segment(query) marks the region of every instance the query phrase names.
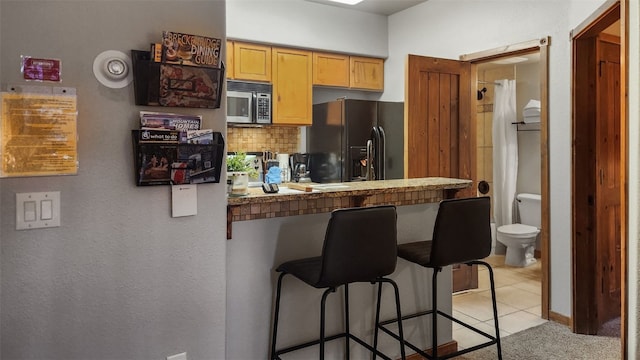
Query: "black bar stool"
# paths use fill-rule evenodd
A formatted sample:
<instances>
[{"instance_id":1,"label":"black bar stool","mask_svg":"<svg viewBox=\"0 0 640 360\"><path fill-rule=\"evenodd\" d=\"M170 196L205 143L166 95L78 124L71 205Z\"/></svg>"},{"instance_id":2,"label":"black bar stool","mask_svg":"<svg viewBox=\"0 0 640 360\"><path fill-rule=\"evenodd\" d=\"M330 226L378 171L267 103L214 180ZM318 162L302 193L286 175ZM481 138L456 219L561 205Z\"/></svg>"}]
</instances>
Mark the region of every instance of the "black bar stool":
<instances>
[{"instance_id":1,"label":"black bar stool","mask_svg":"<svg viewBox=\"0 0 640 360\"><path fill-rule=\"evenodd\" d=\"M406 260L424 267L433 269L432 284L432 309L414 314L402 316L402 320L409 319L431 314L432 320L432 355L428 354L411 343L404 341L405 345L409 347L427 359L447 359L493 345L497 346L498 359L502 359L493 271L489 264L480 260L488 256L491 251L490 209L490 197L486 197L444 200L440 203L433 234L433 240L415 242L398 245L398 256ZM490 280L495 330L495 337L477 328L463 322L442 311L437 309L437 275L441 272L442 268L453 264L482 265L488 269ZM465 327L487 338L487 342L443 356L438 356L437 329L438 314ZM378 323L381 329L392 336L400 338L384 326L397 321L397 318Z\"/></svg>"},{"instance_id":2,"label":"black bar stool","mask_svg":"<svg viewBox=\"0 0 640 360\"><path fill-rule=\"evenodd\" d=\"M276 271L281 273L278 279L271 347L271 359L280 359L280 355L311 346L319 345L320 360L324 358L324 342L345 337L345 358L349 360L349 343L352 339L372 352L375 360L376 354L384 359L391 359L377 349L378 326L374 326L373 347L349 332L349 322L348 284L358 282L378 283L378 297L375 324L379 323L381 288L383 283L390 283L395 290L396 311L399 320L401 315L398 286L394 281L385 277L395 270L397 259L397 215L395 206L376 206L374 207L339 209L333 211L327 227L321 256L288 261L277 267ZM319 339L281 349L276 349L278 322L280 307L280 298L283 276L290 274L315 288L326 288L322 296L320 314L321 318ZM344 285L345 329L341 334L325 336L325 304L328 294L334 292L340 285ZM405 359L402 329L402 322L398 320L399 332L393 336L399 339L402 359Z\"/></svg>"}]
</instances>

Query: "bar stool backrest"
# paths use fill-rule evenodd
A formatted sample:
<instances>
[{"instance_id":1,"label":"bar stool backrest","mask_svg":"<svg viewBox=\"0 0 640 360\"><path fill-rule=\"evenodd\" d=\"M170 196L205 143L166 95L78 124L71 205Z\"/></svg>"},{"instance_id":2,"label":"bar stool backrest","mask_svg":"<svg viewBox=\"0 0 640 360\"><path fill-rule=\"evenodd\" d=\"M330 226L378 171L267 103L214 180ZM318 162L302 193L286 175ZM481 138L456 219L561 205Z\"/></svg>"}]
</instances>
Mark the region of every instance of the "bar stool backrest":
<instances>
[{"instance_id":1,"label":"bar stool backrest","mask_svg":"<svg viewBox=\"0 0 640 360\"><path fill-rule=\"evenodd\" d=\"M333 210L326 231L322 254L322 268L319 281L319 286L326 287L332 287L355 282L367 282L390 274L395 270L397 259L397 216L395 206L386 205L380 206Z\"/></svg>"},{"instance_id":2,"label":"bar stool backrest","mask_svg":"<svg viewBox=\"0 0 640 360\"><path fill-rule=\"evenodd\" d=\"M453 199L441 201L439 207L434 228L429 265L435 267L441 267L485 258L491 253L490 203L490 197L471 198Z\"/></svg>"}]
</instances>

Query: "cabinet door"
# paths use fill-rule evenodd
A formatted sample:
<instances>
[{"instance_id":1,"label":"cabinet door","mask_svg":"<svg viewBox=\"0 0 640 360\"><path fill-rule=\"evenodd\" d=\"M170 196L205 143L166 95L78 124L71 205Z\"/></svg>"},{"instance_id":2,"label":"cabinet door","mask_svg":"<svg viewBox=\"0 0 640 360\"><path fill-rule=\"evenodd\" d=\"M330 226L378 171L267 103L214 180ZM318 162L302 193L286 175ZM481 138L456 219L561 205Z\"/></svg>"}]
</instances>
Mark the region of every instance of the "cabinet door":
<instances>
[{"instance_id":1,"label":"cabinet door","mask_svg":"<svg viewBox=\"0 0 640 360\"><path fill-rule=\"evenodd\" d=\"M350 63L351 74L350 79L350 87L356 89L373 90L382 91L384 87L384 60L382 59L350 56Z\"/></svg>"},{"instance_id":2,"label":"cabinet door","mask_svg":"<svg viewBox=\"0 0 640 360\"><path fill-rule=\"evenodd\" d=\"M282 48L272 48L273 64L273 92L272 97L273 109L272 124L300 125L311 125L312 121L312 52Z\"/></svg>"},{"instance_id":3,"label":"cabinet door","mask_svg":"<svg viewBox=\"0 0 640 360\"><path fill-rule=\"evenodd\" d=\"M319 85L341 87L349 87L349 83L350 63L348 55L313 52L313 85Z\"/></svg>"},{"instance_id":4,"label":"cabinet door","mask_svg":"<svg viewBox=\"0 0 640 360\"><path fill-rule=\"evenodd\" d=\"M265 81L271 81L272 79L271 73L272 69L271 60L272 62L271 47L257 44L250 44L235 41L233 46L234 48L234 78L240 80Z\"/></svg>"},{"instance_id":5,"label":"cabinet door","mask_svg":"<svg viewBox=\"0 0 640 360\"><path fill-rule=\"evenodd\" d=\"M226 64L225 68L226 72L226 78L229 79L234 79L234 42L232 41L227 41L226 44Z\"/></svg>"}]
</instances>

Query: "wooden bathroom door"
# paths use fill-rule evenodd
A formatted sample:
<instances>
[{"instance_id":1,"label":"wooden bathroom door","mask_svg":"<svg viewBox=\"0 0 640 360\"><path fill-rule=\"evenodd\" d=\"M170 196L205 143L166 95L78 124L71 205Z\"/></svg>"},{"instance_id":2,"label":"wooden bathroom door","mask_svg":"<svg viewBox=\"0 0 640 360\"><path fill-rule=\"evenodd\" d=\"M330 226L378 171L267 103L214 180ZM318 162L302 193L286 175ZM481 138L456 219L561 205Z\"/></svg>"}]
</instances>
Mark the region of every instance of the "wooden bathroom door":
<instances>
[{"instance_id":1,"label":"wooden bathroom door","mask_svg":"<svg viewBox=\"0 0 640 360\"><path fill-rule=\"evenodd\" d=\"M471 67L470 62L413 55L409 55L408 60L406 109L405 124L405 177L410 178L433 177L445 177L469 179L473 180L472 187L455 193L454 197L476 197L475 128L471 123ZM457 264L452 267L453 292L476 288L478 287L477 265L470 266Z\"/></svg>"},{"instance_id":2,"label":"wooden bathroom door","mask_svg":"<svg viewBox=\"0 0 640 360\"><path fill-rule=\"evenodd\" d=\"M620 55L619 38L602 34L598 37L597 46L599 72L597 80L597 111L595 144L596 166L597 171L595 212L596 218L596 272L597 321L599 326L612 319L620 316L621 304L621 214L620 123Z\"/></svg>"}]
</instances>

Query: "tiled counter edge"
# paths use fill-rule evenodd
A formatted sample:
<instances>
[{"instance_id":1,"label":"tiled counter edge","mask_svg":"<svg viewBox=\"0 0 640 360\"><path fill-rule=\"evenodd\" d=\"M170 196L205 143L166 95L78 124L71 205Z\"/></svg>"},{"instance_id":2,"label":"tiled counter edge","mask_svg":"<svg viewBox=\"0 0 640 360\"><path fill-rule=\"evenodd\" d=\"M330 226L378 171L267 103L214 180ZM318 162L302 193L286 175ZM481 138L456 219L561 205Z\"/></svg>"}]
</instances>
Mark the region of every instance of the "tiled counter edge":
<instances>
[{"instance_id":1,"label":"tiled counter edge","mask_svg":"<svg viewBox=\"0 0 640 360\"><path fill-rule=\"evenodd\" d=\"M318 191L281 194L264 194L261 189L250 189L250 194L246 196L228 198L227 207L227 239L232 239L232 223L242 221L330 212L338 208L357 207L387 204L399 206L412 205L437 202L447 198L452 198L460 190L469 188L472 184L472 180L445 178L419 178L345 183L348 188L340 187L336 189L323 189Z\"/></svg>"}]
</instances>

